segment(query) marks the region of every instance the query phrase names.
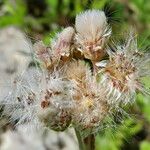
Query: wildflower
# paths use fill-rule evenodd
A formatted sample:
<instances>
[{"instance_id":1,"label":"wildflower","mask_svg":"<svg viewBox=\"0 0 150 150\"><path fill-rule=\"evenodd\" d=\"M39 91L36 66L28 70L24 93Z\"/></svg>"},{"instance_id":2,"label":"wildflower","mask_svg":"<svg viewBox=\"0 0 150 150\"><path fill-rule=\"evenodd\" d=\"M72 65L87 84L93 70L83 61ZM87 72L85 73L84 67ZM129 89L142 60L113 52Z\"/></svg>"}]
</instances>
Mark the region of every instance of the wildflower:
<instances>
[{"instance_id":1,"label":"wildflower","mask_svg":"<svg viewBox=\"0 0 150 150\"><path fill-rule=\"evenodd\" d=\"M13 122L17 122L17 127L21 124L32 123L39 125L43 128L46 127L56 131L63 131L71 125L81 131L93 131L91 133L98 130L109 114L112 115L122 104L126 104L134 100L136 92L148 93L142 81L144 77L150 76L149 66L150 68L150 63L149 54L141 53L138 50L136 41L131 35L125 44L115 46L113 51L106 47L108 39L111 33L106 17L103 11L94 10L90 10L80 14L76 17L75 28L71 27L68 27L58 34L49 47L45 46L42 42L39 42L34 45L35 52L40 61L44 65L40 68L28 68L27 72L23 73L21 77L16 77L16 79L13 83L12 91L5 97L3 102L4 106L3 114L7 116ZM74 55L74 51L80 51L84 57L84 58L89 59L89 64L79 59L81 59L77 54L75 59ZM101 61L107 53L109 58L106 60Z\"/></svg>"},{"instance_id":2,"label":"wildflower","mask_svg":"<svg viewBox=\"0 0 150 150\"><path fill-rule=\"evenodd\" d=\"M35 43L35 44L34 48L36 53L38 57L44 65L49 71L54 70L57 68L59 68L65 64L65 62L69 60L71 56L71 49L72 41L74 34L74 29L71 27L67 27L54 38L52 42L50 47L45 46L43 42L39 41L41 42Z\"/></svg>"},{"instance_id":3,"label":"wildflower","mask_svg":"<svg viewBox=\"0 0 150 150\"><path fill-rule=\"evenodd\" d=\"M71 95L73 88L71 83L66 80L63 80L58 78L54 79L50 79L48 83L47 83L49 88L47 88L47 90L41 102L41 106L38 112L38 116L40 120L41 121L45 124L44 125L54 130L58 131L62 131L66 129L70 125L72 118L70 112L70 110L73 106L72 98Z\"/></svg>"},{"instance_id":4,"label":"wildflower","mask_svg":"<svg viewBox=\"0 0 150 150\"><path fill-rule=\"evenodd\" d=\"M18 75L14 80L12 84L12 88L8 95L6 95L2 102L3 105L4 103L4 109L3 113L4 115L9 117L10 118L10 122L17 122L18 125L23 123L28 122L35 120L37 119L33 116L35 116L36 110L38 103L40 103L40 99L38 99L40 91L40 90L39 86L41 85L40 82L44 80L43 76L42 76L41 72L40 72L34 68L29 68L22 76L18 77Z\"/></svg>"},{"instance_id":5,"label":"wildflower","mask_svg":"<svg viewBox=\"0 0 150 150\"><path fill-rule=\"evenodd\" d=\"M73 39L74 33L74 28L72 27L68 27L64 29L58 34L57 33L56 39L55 37L51 44L52 52L52 59L53 63L55 66L56 67L60 68L62 66L72 58L71 54L72 48Z\"/></svg>"},{"instance_id":6,"label":"wildflower","mask_svg":"<svg viewBox=\"0 0 150 150\"><path fill-rule=\"evenodd\" d=\"M11 74L20 73L24 71L28 66L31 61L31 43L20 30L14 27L6 27L2 29L0 29L0 66L0 73L2 73L2 72L6 74L6 76Z\"/></svg>"},{"instance_id":7,"label":"wildflower","mask_svg":"<svg viewBox=\"0 0 150 150\"><path fill-rule=\"evenodd\" d=\"M8 116L10 116L10 121L15 122L13 121L18 121L17 125L27 122L36 121L46 126L55 130L63 130L67 128L70 124L71 122L71 117L69 113L69 111L72 106L71 93L72 93L73 85L68 81L59 76L59 73L56 72L50 76L48 74L44 74L39 70L33 69L33 68L28 70L21 78L14 82L14 88L7 97L4 101L5 107L4 106L4 111L3 113Z\"/></svg>"},{"instance_id":8,"label":"wildflower","mask_svg":"<svg viewBox=\"0 0 150 150\"><path fill-rule=\"evenodd\" d=\"M103 91L97 82L95 78L91 77L88 81L86 79L86 83L82 84L78 84L73 94L73 97L75 104L74 108L73 106L72 114L73 118L72 116L73 123L77 126L79 126L82 130L86 130L95 128L99 127L102 123L104 119L109 113L108 113L110 108L109 104L107 102L107 98Z\"/></svg>"},{"instance_id":9,"label":"wildflower","mask_svg":"<svg viewBox=\"0 0 150 150\"><path fill-rule=\"evenodd\" d=\"M78 127L82 130L86 130L96 128L100 125L105 117L106 116L107 116L109 110L109 106L107 103L107 99L106 95L103 94L103 91L100 85L97 81L95 76L92 76L90 68L85 62L79 61L74 61L70 63L67 70L67 77L70 81L74 83L74 89L72 93L72 96L74 104L72 108L71 107L72 120L73 124Z\"/></svg>"},{"instance_id":10,"label":"wildflower","mask_svg":"<svg viewBox=\"0 0 150 150\"><path fill-rule=\"evenodd\" d=\"M85 57L93 61L97 61L101 59L106 53L104 46L105 46L106 41L110 35L111 34L111 30L108 25L106 17L103 11L95 10L91 10L87 11L76 16L75 27L77 32L75 36L75 42L78 50L79 50L83 53Z\"/></svg>"},{"instance_id":11,"label":"wildflower","mask_svg":"<svg viewBox=\"0 0 150 150\"><path fill-rule=\"evenodd\" d=\"M71 46L74 34L74 28L72 27L68 27L66 28L61 32L57 35L56 39L53 40L51 45L52 47L52 49L54 53L54 57L59 57L64 56L69 57L71 50Z\"/></svg>"},{"instance_id":12,"label":"wildflower","mask_svg":"<svg viewBox=\"0 0 150 150\"><path fill-rule=\"evenodd\" d=\"M114 98L114 101L118 101L119 103L126 104L130 102L134 101L136 92L148 93L144 87L143 82L142 84L142 79L147 76L148 77L150 72L148 68L149 68L150 64L149 54L142 52L138 51L137 44L136 45L136 40L132 35L127 41L124 45L117 46L115 47L115 51L113 52L110 50L108 50L109 58L109 60L104 62L105 63L101 62L96 65L100 66L103 64L102 68L104 69L100 70L101 73L102 71L102 79L101 83L107 88L107 92L112 96L113 94Z\"/></svg>"}]
</instances>

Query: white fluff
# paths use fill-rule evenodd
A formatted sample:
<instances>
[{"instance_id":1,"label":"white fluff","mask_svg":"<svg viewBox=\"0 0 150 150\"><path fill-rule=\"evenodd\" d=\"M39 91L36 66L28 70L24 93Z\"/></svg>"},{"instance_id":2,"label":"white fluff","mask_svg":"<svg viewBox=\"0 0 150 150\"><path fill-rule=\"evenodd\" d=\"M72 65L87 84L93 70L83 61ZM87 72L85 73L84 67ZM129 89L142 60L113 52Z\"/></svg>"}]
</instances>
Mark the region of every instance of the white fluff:
<instances>
[{"instance_id":1,"label":"white fluff","mask_svg":"<svg viewBox=\"0 0 150 150\"><path fill-rule=\"evenodd\" d=\"M102 36L102 35L105 31L107 27L107 19L103 11L95 10L90 10L88 11L87 11L78 15L77 15L75 23L75 25L77 32L81 35L86 39L90 41L94 41L93 40L98 38L98 37Z\"/></svg>"},{"instance_id":2,"label":"white fluff","mask_svg":"<svg viewBox=\"0 0 150 150\"><path fill-rule=\"evenodd\" d=\"M29 63L30 63L31 59L31 44L30 42L20 30L16 28L12 27L8 27L1 30L0 31L0 71L3 72L7 70L12 71L19 72L19 73L23 71L27 68Z\"/></svg>"},{"instance_id":3,"label":"white fluff","mask_svg":"<svg viewBox=\"0 0 150 150\"><path fill-rule=\"evenodd\" d=\"M75 32L73 27L68 27L64 29L63 28L62 32L61 32L57 35L56 39L53 40L51 45L54 55L62 56L60 55L66 55L68 56L70 52L70 47L74 33Z\"/></svg>"}]
</instances>

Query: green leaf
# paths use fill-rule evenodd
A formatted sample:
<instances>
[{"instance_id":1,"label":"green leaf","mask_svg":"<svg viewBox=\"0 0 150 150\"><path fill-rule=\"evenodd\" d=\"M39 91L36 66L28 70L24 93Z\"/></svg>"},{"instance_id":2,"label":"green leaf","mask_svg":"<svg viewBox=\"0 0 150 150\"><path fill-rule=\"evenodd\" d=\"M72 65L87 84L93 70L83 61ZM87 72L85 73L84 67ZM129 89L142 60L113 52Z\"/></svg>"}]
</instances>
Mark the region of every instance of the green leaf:
<instances>
[{"instance_id":1,"label":"green leaf","mask_svg":"<svg viewBox=\"0 0 150 150\"><path fill-rule=\"evenodd\" d=\"M144 142L141 142L140 146L140 150L150 150L150 142L146 141L142 141Z\"/></svg>"}]
</instances>

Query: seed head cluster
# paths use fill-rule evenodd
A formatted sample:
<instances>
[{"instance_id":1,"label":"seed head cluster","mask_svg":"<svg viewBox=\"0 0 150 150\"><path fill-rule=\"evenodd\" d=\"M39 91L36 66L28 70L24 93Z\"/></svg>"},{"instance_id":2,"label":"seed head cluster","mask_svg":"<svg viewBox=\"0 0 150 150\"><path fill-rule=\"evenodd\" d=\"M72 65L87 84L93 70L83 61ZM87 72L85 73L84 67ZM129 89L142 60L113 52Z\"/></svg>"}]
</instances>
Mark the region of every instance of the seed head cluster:
<instances>
[{"instance_id":1,"label":"seed head cluster","mask_svg":"<svg viewBox=\"0 0 150 150\"><path fill-rule=\"evenodd\" d=\"M68 27L64 29L54 38L49 46L47 46L42 42L35 43L33 47L35 56L40 64L38 67L31 67L13 82L13 87L3 102L4 106L4 114L9 117L11 121L17 122L21 124L29 122L33 122L57 131L63 131L70 126L78 127L80 130L84 131L97 128L104 122L106 117L110 115L114 111L123 105L133 102L136 92L148 93L143 84L142 79L150 75L150 58L148 53L140 52L137 47L136 40L133 34L128 37L123 44L119 45L116 43L112 50L108 45L111 34L111 29L104 12L97 10L89 10L77 15L75 22L75 27Z\"/></svg>"}]
</instances>

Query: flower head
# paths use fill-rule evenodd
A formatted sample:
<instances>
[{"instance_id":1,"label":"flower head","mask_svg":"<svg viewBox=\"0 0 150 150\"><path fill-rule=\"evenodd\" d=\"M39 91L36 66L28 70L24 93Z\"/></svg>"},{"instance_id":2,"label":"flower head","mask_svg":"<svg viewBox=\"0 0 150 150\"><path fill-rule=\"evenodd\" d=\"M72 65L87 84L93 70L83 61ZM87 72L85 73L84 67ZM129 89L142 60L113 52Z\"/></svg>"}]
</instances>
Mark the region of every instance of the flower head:
<instances>
[{"instance_id":1,"label":"flower head","mask_svg":"<svg viewBox=\"0 0 150 150\"><path fill-rule=\"evenodd\" d=\"M91 10L87 11L76 16L75 26L77 33L75 36L76 46L77 44L77 49L81 51L84 55L85 57L94 61L100 60L105 54L104 45L106 41L110 35L111 34L111 30L108 25L106 17L103 11L95 10Z\"/></svg>"},{"instance_id":2,"label":"flower head","mask_svg":"<svg viewBox=\"0 0 150 150\"><path fill-rule=\"evenodd\" d=\"M68 28L63 29L53 40L50 46L50 47L44 45L44 43L40 41L40 42L35 43L34 47L36 54L41 61L44 65L49 71L54 70L58 67L59 68L65 64L69 59L70 61L71 53L71 47L74 34L74 28L70 27L66 27Z\"/></svg>"},{"instance_id":3,"label":"flower head","mask_svg":"<svg viewBox=\"0 0 150 150\"><path fill-rule=\"evenodd\" d=\"M57 36L56 39L53 40L51 45L52 47L52 49L54 53L54 57L59 57L64 56L69 57L71 51L71 47L72 41L74 34L74 28L72 27L68 27L61 31Z\"/></svg>"},{"instance_id":4,"label":"flower head","mask_svg":"<svg viewBox=\"0 0 150 150\"><path fill-rule=\"evenodd\" d=\"M75 126L80 127L81 130L85 131L89 129L95 129L99 127L103 122L106 116L109 115L110 106L109 105L107 102L107 98L105 93L104 92L101 88L99 84L93 76L92 78L88 79L88 81L82 85L77 85L77 86L73 94L73 97L75 105L74 106L72 110L72 120L75 125Z\"/></svg>"},{"instance_id":5,"label":"flower head","mask_svg":"<svg viewBox=\"0 0 150 150\"><path fill-rule=\"evenodd\" d=\"M138 51L137 44L136 45L136 40L132 35L127 41L124 45L116 46L114 52L108 49L109 59L106 63L105 61L105 67L99 72L103 72L102 79L102 84L107 87L108 91L109 94L113 94L114 97L115 95L115 101L120 101L125 104L134 100L135 94L138 91L145 93L146 91L142 82L143 77L149 76L150 74L149 69L150 63L149 54L142 52Z\"/></svg>"},{"instance_id":6,"label":"flower head","mask_svg":"<svg viewBox=\"0 0 150 150\"><path fill-rule=\"evenodd\" d=\"M30 69L14 82L14 86L12 90L8 96L4 99L3 103L5 104L4 111L3 113L7 116L10 117L10 121L14 122L15 121L19 122L16 124L22 124L28 122L38 122L39 124L43 124L48 127L57 130L61 130L65 129L70 125L71 117L69 113L68 112L72 106L72 99L71 95L73 87L73 85L67 80L60 77L58 72L56 72L50 76L47 74L43 74L40 70L32 69L34 68Z\"/></svg>"},{"instance_id":7,"label":"flower head","mask_svg":"<svg viewBox=\"0 0 150 150\"><path fill-rule=\"evenodd\" d=\"M11 119L9 121L18 122L18 124L33 123L58 131L63 131L71 125L75 126L78 130L95 132L107 118L107 116L112 114L122 106L122 105L134 101L136 92L148 93L144 87L142 80L145 77L150 75L149 67L150 69L150 55L143 52L138 51L137 44L135 39L132 34L124 44L120 45L116 44L113 50L109 49L106 42L112 32L107 22L107 19L103 11L95 10L89 10L76 16L75 29L72 27L67 27L54 38L49 47L45 46L42 42L36 43L34 47L36 55L40 59L40 63L44 64L45 68L30 67L21 77L17 77L13 84L12 90L4 99L4 108L3 113ZM79 50L82 54L80 58L78 54ZM84 62L85 58L88 59L88 63ZM104 57L107 52L108 58ZM107 60L100 61L105 58ZM77 52L75 57L75 51ZM81 57L84 59L81 61Z\"/></svg>"},{"instance_id":8,"label":"flower head","mask_svg":"<svg viewBox=\"0 0 150 150\"><path fill-rule=\"evenodd\" d=\"M103 121L103 120L107 115L110 108L110 107L107 102L107 98L103 90L100 85L97 81L95 76L92 76L92 74L90 68L85 62L79 61L74 61L70 63L69 68L68 70L67 68L67 77L70 81L74 83L74 89L72 93L72 97L74 105L73 106L71 109L72 121L74 125L85 131L89 129L93 129L98 127Z\"/></svg>"}]
</instances>

